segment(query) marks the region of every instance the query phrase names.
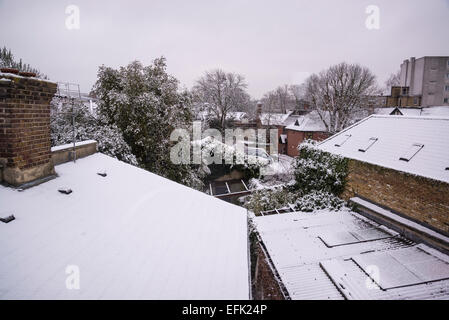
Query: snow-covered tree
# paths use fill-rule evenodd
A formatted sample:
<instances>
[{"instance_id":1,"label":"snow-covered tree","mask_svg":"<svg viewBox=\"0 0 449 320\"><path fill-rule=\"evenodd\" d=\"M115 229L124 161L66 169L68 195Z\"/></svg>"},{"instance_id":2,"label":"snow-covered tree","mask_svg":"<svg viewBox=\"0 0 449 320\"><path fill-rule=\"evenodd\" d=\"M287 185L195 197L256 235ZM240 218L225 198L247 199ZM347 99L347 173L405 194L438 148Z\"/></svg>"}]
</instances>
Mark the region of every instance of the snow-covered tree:
<instances>
[{"instance_id":1,"label":"snow-covered tree","mask_svg":"<svg viewBox=\"0 0 449 320\"><path fill-rule=\"evenodd\" d=\"M392 73L386 81L385 84L386 93L390 94L392 86L399 86L400 84L400 71L399 69L396 73Z\"/></svg>"},{"instance_id":2,"label":"snow-covered tree","mask_svg":"<svg viewBox=\"0 0 449 320\"><path fill-rule=\"evenodd\" d=\"M343 191L345 186L348 169L347 159L340 156L324 152L316 147L316 141L311 140L307 140L298 146L299 156L295 159L294 170L296 185L296 189L300 191L301 193L306 194L312 191L321 191L330 193L339 196Z\"/></svg>"},{"instance_id":3,"label":"snow-covered tree","mask_svg":"<svg viewBox=\"0 0 449 320\"><path fill-rule=\"evenodd\" d=\"M106 120L109 125L116 125L120 130L125 140L130 147L140 166L152 172L178 182L191 186L199 187L200 182L191 166L186 164L173 164L170 158L170 150L174 143L170 141L170 135L174 129L188 128L193 120L191 110L191 96L185 91L180 92L178 80L166 72L166 59L162 57L154 60L150 66L144 66L136 60L125 67L117 69L103 66L99 68L97 81L94 86L94 93L99 100L97 111Z\"/></svg>"},{"instance_id":4,"label":"snow-covered tree","mask_svg":"<svg viewBox=\"0 0 449 320\"><path fill-rule=\"evenodd\" d=\"M82 103L75 101L71 101L66 98L55 97L52 101L51 106L51 140L52 146L56 146L73 142L74 127L73 126L73 114L75 117L75 140L80 141L92 139L97 141L99 152L106 154L133 165L137 165L137 161L130 148L125 141L120 131L116 125L107 123L102 116L90 112L89 108Z\"/></svg>"},{"instance_id":5,"label":"snow-covered tree","mask_svg":"<svg viewBox=\"0 0 449 320\"><path fill-rule=\"evenodd\" d=\"M348 126L351 122L354 115L361 111L369 109L372 104L372 97L379 94L379 91L376 84L376 78L368 68L355 64L340 63L329 68L317 74L311 75L306 82L306 98L310 103L312 108L316 110L319 116L323 122L328 132L333 133L337 132Z\"/></svg>"},{"instance_id":6,"label":"snow-covered tree","mask_svg":"<svg viewBox=\"0 0 449 320\"><path fill-rule=\"evenodd\" d=\"M243 76L239 74L229 73L219 69L206 72L204 76L199 79L193 89L195 102L200 104L219 121L220 127L223 131L226 127L226 122L229 112L235 110L244 110L250 103L250 97L246 91L247 85Z\"/></svg>"},{"instance_id":7,"label":"snow-covered tree","mask_svg":"<svg viewBox=\"0 0 449 320\"><path fill-rule=\"evenodd\" d=\"M309 212L325 209L332 210L338 210L346 208L344 200L338 197L344 189L348 172L348 168L347 159L324 152L316 148L316 142L309 140L299 146L300 155L295 160L294 168L295 182L280 186L260 188L244 199L244 206L258 215L262 211L278 209L285 207L292 207L296 210L300 211Z\"/></svg>"}]
</instances>

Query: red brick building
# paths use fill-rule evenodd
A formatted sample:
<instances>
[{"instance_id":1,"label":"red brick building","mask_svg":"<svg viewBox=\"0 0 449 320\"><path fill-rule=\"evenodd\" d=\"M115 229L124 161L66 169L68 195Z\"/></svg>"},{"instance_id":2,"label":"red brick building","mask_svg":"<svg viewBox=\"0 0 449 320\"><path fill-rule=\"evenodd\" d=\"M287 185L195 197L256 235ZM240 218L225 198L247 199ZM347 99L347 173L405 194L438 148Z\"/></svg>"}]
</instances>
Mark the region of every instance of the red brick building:
<instances>
[{"instance_id":1,"label":"red brick building","mask_svg":"<svg viewBox=\"0 0 449 320\"><path fill-rule=\"evenodd\" d=\"M329 137L329 133L327 131L323 122L319 117L317 113L313 111L305 115L298 118L293 124L286 127L285 130L287 137L287 148L286 152L288 156L294 157L298 156L298 145L302 143L305 139L310 139L318 141L321 141Z\"/></svg>"}]
</instances>

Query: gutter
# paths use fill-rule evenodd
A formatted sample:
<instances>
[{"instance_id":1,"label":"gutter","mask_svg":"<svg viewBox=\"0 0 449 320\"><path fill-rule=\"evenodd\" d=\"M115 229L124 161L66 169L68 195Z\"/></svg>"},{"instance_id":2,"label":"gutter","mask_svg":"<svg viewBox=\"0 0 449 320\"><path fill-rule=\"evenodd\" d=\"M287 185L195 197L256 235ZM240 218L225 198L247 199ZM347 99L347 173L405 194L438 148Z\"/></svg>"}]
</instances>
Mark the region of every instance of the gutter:
<instances>
[{"instance_id":1,"label":"gutter","mask_svg":"<svg viewBox=\"0 0 449 320\"><path fill-rule=\"evenodd\" d=\"M276 281L285 300L292 300L290 296L288 291L283 283L279 274L275 267L266 247L263 242L259 234L260 233L256 233L257 239L261 249L265 257L265 259L272 273L273 277Z\"/></svg>"}]
</instances>

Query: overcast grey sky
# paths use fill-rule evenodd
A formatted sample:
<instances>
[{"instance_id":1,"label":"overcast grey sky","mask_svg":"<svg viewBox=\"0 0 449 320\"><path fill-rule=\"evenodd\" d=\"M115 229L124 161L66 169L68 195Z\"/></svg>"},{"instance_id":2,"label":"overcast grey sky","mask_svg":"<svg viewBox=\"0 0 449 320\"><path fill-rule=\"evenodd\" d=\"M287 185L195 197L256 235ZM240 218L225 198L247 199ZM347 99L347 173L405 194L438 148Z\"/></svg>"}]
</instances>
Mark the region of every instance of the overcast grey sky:
<instances>
[{"instance_id":1,"label":"overcast grey sky","mask_svg":"<svg viewBox=\"0 0 449 320\"><path fill-rule=\"evenodd\" d=\"M426 55L449 55L449 0L394 0L262 1L217 1L213 0L197 1L155 1L76 1L34 1L0 0L0 46L6 45L18 57L38 68L53 80L80 83L82 91L88 92L95 81L99 64L118 67L137 59L148 65L156 57L163 55L167 58L169 72L178 78L183 86L190 87L207 69L218 68L243 74L247 79L249 93L255 98L260 98L265 92L283 84L299 83L310 73L317 72L333 64L343 61L359 63L368 67L378 76L378 80L381 85L391 72L396 71L403 60L412 56L420 57ZM80 30L70 30L66 28L66 5L75 4L80 8ZM380 10L380 30L368 30L364 24L368 16L364 11L368 5L377 5Z\"/></svg>"}]
</instances>

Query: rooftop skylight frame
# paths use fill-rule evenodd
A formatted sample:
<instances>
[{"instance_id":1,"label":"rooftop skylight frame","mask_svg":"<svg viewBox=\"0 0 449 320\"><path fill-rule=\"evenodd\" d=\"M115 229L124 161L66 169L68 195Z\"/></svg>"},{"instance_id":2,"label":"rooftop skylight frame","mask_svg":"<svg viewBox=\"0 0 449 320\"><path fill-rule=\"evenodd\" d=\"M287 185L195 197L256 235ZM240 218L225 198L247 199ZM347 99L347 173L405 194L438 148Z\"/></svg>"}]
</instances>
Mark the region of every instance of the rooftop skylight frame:
<instances>
[{"instance_id":1,"label":"rooftop skylight frame","mask_svg":"<svg viewBox=\"0 0 449 320\"><path fill-rule=\"evenodd\" d=\"M400 162L401 161L409 162L424 146L424 144L418 143L413 143L413 144L402 157L399 158Z\"/></svg>"},{"instance_id":2,"label":"rooftop skylight frame","mask_svg":"<svg viewBox=\"0 0 449 320\"><path fill-rule=\"evenodd\" d=\"M347 134L342 137L344 138L340 138L342 139L334 145L337 147L341 147L344 143L345 144L347 140L351 138L352 135L351 134Z\"/></svg>"},{"instance_id":3,"label":"rooftop skylight frame","mask_svg":"<svg viewBox=\"0 0 449 320\"><path fill-rule=\"evenodd\" d=\"M371 137L367 143L364 147L358 149L358 151L362 152L366 152L369 148L371 148L372 145L378 141L378 138L374 137Z\"/></svg>"}]
</instances>

